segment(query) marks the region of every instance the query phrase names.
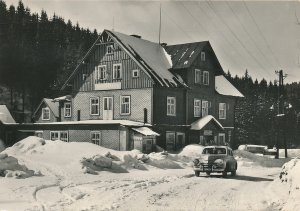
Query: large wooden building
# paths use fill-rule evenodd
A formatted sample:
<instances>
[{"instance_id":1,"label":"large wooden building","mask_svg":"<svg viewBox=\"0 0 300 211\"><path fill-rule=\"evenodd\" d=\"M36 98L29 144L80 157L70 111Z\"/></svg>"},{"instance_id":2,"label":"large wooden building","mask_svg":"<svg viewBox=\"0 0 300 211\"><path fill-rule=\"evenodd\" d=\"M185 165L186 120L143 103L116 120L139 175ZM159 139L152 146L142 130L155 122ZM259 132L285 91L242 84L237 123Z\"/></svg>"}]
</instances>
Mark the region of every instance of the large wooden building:
<instances>
[{"instance_id":1,"label":"large wooden building","mask_svg":"<svg viewBox=\"0 0 300 211\"><path fill-rule=\"evenodd\" d=\"M244 97L225 77L221 66L211 46L208 41L167 46L145 40L136 35L126 35L121 33L104 30L62 87L63 92L68 92L67 96L43 100L34 114L35 124L40 128L37 135L53 140L58 139L69 141L87 141L118 150L127 150L135 148L151 152L156 144L168 150L176 150L189 143L214 144L223 144L230 143L234 125L234 108L237 97Z\"/></svg>"}]
</instances>

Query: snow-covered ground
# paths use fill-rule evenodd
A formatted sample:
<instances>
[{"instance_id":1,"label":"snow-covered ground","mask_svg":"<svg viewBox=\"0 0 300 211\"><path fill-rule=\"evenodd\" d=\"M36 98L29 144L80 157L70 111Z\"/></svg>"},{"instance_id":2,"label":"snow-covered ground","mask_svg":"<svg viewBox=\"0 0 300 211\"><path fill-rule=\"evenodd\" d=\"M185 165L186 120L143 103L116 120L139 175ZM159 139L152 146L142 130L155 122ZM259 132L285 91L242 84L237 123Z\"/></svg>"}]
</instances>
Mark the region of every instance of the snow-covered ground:
<instances>
[{"instance_id":1,"label":"snow-covered ground","mask_svg":"<svg viewBox=\"0 0 300 211\"><path fill-rule=\"evenodd\" d=\"M237 176L224 178L218 175L195 177L191 165L192 159L200 154L203 147L198 145L190 145L186 147L178 154L169 154L165 152L144 154L136 150L122 152L104 148L90 143L77 143L73 142L67 143L60 141L49 141L34 137L29 137L0 153L0 182L0 210L135 210L253 210L278 209L282 207L286 209L299 206L299 183L294 183L295 178L300 178L299 164L293 167L293 163L298 161L292 160L281 169L282 161L256 156L247 152L235 152L239 167L237 172ZM283 186L285 191L295 191L289 198L282 194L272 197ZM281 182L282 178L286 178L288 182Z\"/></svg>"}]
</instances>

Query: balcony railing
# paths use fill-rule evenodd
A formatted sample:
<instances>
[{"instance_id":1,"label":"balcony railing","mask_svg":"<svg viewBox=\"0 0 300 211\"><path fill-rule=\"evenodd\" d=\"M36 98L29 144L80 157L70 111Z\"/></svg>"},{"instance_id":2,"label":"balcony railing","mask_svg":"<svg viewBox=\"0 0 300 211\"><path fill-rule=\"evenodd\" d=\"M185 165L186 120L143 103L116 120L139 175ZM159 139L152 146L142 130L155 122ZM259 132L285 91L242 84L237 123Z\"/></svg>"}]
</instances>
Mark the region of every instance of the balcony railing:
<instances>
[{"instance_id":1,"label":"balcony railing","mask_svg":"<svg viewBox=\"0 0 300 211\"><path fill-rule=\"evenodd\" d=\"M95 79L95 90L114 90L121 89L121 83L122 79L113 79L112 81L99 79Z\"/></svg>"}]
</instances>

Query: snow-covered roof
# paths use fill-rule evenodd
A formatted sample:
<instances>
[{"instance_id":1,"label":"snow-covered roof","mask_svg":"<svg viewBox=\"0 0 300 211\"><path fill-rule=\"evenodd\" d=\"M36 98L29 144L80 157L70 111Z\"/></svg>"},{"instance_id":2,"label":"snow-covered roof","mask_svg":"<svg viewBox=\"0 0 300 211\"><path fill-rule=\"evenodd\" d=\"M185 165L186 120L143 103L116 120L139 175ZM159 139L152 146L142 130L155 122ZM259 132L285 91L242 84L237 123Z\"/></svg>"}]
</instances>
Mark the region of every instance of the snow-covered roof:
<instances>
[{"instance_id":1,"label":"snow-covered roof","mask_svg":"<svg viewBox=\"0 0 300 211\"><path fill-rule=\"evenodd\" d=\"M239 97L244 97L244 95L237 90L223 75L218 75L220 76L215 76L215 89L219 94L223 95Z\"/></svg>"},{"instance_id":2,"label":"snow-covered roof","mask_svg":"<svg viewBox=\"0 0 300 211\"><path fill-rule=\"evenodd\" d=\"M160 136L160 135L149 128L147 127L141 127L137 128L133 128L131 129L137 132L143 134L141 135L150 136Z\"/></svg>"},{"instance_id":3,"label":"snow-covered roof","mask_svg":"<svg viewBox=\"0 0 300 211\"><path fill-rule=\"evenodd\" d=\"M9 111L6 106L7 105L0 105L0 122L8 124L13 123L11 124L15 124L16 123L14 119Z\"/></svg>"},{"instance_id":4,"label":"snow-covered roof","mask_svg":"<svg viewBox=\"0 0 300 211\"><path fill-rule=\"evenodd\" d=\"M108 34L112 35L113 38L131 54L143 67L151 77L153 79L158 82L163 86L177 86L181 84L177 79L175 75L172 74L169 70L172 66L172 62L171 57L159 43L156 43L146 40L118 32L113 32L106 30Z\"/></svg>"},{"instance_id":5,"label":"snow-covered roof","mask_svg":"<svg viewBox=\"0 0 300 211\"><path fill-rule=\"evenodd\" d=\"M221 129L224 129L220 122L215 119L212 115L208 115L202 118L197 120L191 124L191 130L200 130L207 125L210 121L214 121Z\"/></svg>"},{"instance_id":6,"label":"snow-covered roof","mask_svg":"<svg viewBox=\"0 0 300 211\"><path fill-rule=\"evenodd\" d=\"M67 96L63 96L56 98L53 99L53 102L66 101L71 101L71 98L73 98L69 95L65 95Z\"/></svg>"},{"instance_id":7,"label":"snow-covered roof","mask_svg":"<svg viewBox=\"0 0 300 211\"><path fill-rule=\"evenodd\" d=\"M58 117L59 115L59 103L58 101L54 102L53 99L43 98L43 99L33 114L34 115L35 115L42 105L44 103L46 104L53 113L55 117Z\"/></svg>"},{"instance_id":8,"label":"snow-covered roof","mask_svg":"<svg viewBox=\"0 0 300 211\"><path fill-rule=\"evenodd\" d=\"M137 127L146 126L152 126L149 124L145 124L141 122L139 122L128 120L84 120L80 121L69 121L55 122L39 123L35 123L33 124L40 125L48 124L53 125L75 125L98 124L103 125L108 124L106 125L112 124L116 124L126 126L139 126Z\"/></svg>"}]
</instances>

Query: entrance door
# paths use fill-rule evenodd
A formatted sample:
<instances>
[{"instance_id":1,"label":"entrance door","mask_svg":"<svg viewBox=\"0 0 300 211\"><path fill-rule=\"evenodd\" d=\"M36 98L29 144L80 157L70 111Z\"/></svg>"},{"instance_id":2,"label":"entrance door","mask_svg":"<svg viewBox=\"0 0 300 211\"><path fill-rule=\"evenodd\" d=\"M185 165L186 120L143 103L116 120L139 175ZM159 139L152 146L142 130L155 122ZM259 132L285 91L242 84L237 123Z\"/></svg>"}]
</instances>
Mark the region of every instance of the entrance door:
<instances>
[{"instance_id":1,"label":"entrance door","mask_svg":"<svg viewBox=\"0 0 300 211\"><path fill-rule=\"evenodd\" d=\"M181 149L185 144L185 134L183 133L177 132L176 135L177 136L176 139L176 147L177 149Z\"/></svg>"},{"instance_id":2,"label":"entrance door","mask_svg":"<svg viewBox=\"0 0 300 211\"><path fill-rule=\"evenodd\" d=\"M113 97L104 97L103 100L104 98L103 103L103 119L106 120L112 120L113 118Z\"/></svg>"}]
</instances>

